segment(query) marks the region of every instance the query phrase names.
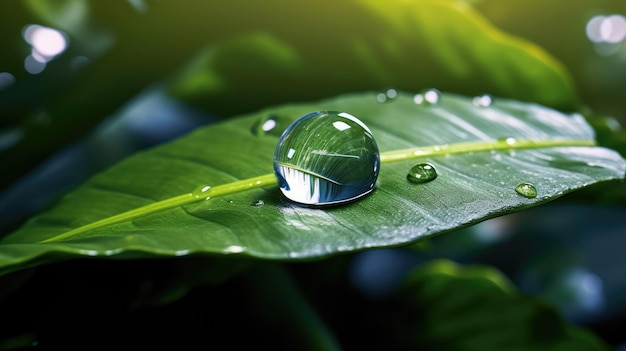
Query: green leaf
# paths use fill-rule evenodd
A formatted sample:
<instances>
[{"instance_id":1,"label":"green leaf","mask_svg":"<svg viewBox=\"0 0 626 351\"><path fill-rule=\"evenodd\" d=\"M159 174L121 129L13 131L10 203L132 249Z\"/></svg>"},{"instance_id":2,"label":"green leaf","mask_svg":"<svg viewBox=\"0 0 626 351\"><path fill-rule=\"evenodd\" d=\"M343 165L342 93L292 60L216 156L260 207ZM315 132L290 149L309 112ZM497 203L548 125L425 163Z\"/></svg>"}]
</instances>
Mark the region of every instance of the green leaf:
<instances>
[{"instance_id":1,"label":"green leaf","mask_svg":"<svg viewBox=\"0 0 626 351\"><path fill-rule=\"evenodd\" d=\"M342 96L312 103L279 106L203 128L173 142L135 155L95 177L60 201L55 207L31 220L20 229L0 241L0 271L6 272L37 264L76 257L99 257L132 258L202 254L251 256L256 258L303 260L376 247L404 245L492 217L520 210L552 200L564 194L597 182L623 178L626 164L619 154L609 149L593 146L593 132L581 115L566 115L538 105L498 98L488 107L475 106L472 98L445 93L436 105L416 104L413 95L405 93L386 103L379 103L375 92ZM369 126L380 147L382 163L376 191L351 205L320 209L301 207L282 199L272 174L272 158L277 139L277 131L265 133L259 124L273 117L281 130L297 117L316 110L338 110L355 115ZM434 166L439 176L430 183L417 184L407 181L406 176L413 164L426 161ZM200 201L189 192L206 183L213 187L210 201ZM514 189L521 183L533 183L538 193L534 199L522 196Z\"/></svg>"},{"instance_id":2,"label":"green leaf","mask_svg":"<svg viewBox=\"0 0 626 351\"><path fill-rule=\"evenodd\" d=\"M458 351L483 350L609 350L608 346L590 332L567 324L553 307L541 301L518 294L506 278L493 268L478 266L461 267L450 261L441 260L429 263L412 271L399 292L399 305L402 312L394 316L409 316L408 320L404 318L390 320L398 342L407 349L418 346L436 350L453 350Z\"/></svg>"},{"instance_id":3,"label":"green leaf","mask_svg":"<svg viewBox=\"0 0 626 351\"><path fill-rule=\"evenodd\" d=\"M487 92L500 96L535 102L554 107L572 109L576 107L577 96L569 74L550 54L530 42L508 35L489 23L481 14L459 1L403 1L349 0L339 6L334 2L313 2L306 4L276 4L266 1L250 10L255 16L231 31L237 35L216 40L196 57L169 86L169 91L178 98L220 113L245 112L272 104L321 98L347 92L393 87L411 92L434 86L447 91L464 94L479 94ZM232 28L232 17L227 15L239 6L231 3L213 8L225 22L216 23L221 28Z\"/></svg>"}]
</instances>

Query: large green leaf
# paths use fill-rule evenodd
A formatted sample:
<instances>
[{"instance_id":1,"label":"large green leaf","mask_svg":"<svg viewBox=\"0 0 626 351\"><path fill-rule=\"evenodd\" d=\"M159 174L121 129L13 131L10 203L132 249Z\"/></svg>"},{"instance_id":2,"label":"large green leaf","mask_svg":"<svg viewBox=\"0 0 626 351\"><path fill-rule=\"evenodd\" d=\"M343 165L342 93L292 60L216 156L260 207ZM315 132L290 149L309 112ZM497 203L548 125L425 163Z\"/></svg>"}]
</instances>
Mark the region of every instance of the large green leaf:
<instances>
[{"instance_id":1,"label":"large green leaf","mask_svg":"<svg viewBox=\"0 0 626 351\"><path fill-rule=\"evenodd\" d=\"M0 265L2 272L51 261L83 256L130 258L154 256L176 256L200 253L241 255L267 259L309 259L370 248L403 245L492 217L537 205L596 182L623 178L626 166L620 155L609 149L592 146L593 132L581 115L566 115L538 105L497 98L489 107L475 106L471 98L445 93L436 105L416 104L413 95L401 92L396 99L380 104L377 94L371 92L344 96L317 102L279 106L200 129L176 141L135 155L95 177L67 196L48 212L34 218L21 228L0 241ZM350 205L324 209L304 208L282 199L276 185L253 189L167 209L104 225L93 222L139 207L190 199L189 191L205 183L214 186L252 177L272 178L272 157L278 136L276 131L265 133L259 126L270 117L276 120L280 131L297 117L315 110L336 110L348 112L362 119L371 128L386 161L394 158L394 150L419 147L420 158L408 159L400 152L399 161L382 163L377 189L370 195ZM429 161L440 174L434 181L419 185L407 181L406 174L413 164ZM536 198L526 198L515 192L516 185L525 182L534 183L538 193ZM69 232L78 226L86 230Z\"/></svg>"},{"instance_id":2,"label":"large green leaf","mask_svg":"<svg viewBox=\"0 0 626 351\"><path fill-rule=\"evenodd\" d=\"M392 318L388 327L395 332L399 348L406 349L421 347L426 349L463 351L476 350L609 350L608 345L588 331L568 325L553 307L538 300L519 295L507 279L495 269L479 266L461 267L449 261L442 260L429 263L412 271L400 290L398 302L400 310L395 316L406 316L406 318Z\"/></svg>"}]
</instances>

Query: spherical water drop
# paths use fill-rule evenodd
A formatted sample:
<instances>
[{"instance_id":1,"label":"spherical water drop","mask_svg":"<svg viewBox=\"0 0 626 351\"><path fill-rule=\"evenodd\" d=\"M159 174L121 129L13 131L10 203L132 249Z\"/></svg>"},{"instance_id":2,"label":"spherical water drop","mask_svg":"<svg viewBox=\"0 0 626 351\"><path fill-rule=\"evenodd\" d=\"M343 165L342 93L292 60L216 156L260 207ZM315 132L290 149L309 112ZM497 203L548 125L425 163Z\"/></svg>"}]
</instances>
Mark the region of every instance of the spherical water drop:
<instances>
[{"instance_id":1,"label":"spherical water drop","mask_svg":"<svg viewBox=\"0 0 626 351\"><path fill-rule=\"evenodd\" d=\"M396 90L394 89L388 89L386 92L386 97L391 100L396 98L398 94Z\"/></svg>"},{"instance_id":2,"label":"spherical water drop","mask_svg":"<svg viewBox=\"0 0 626 351\"><path fill-rule=\"evenodd\" d=\"M535 187L535 186L530 183L521 183L516 186L515 191L519 194L527 198L536 198L537 196L537 191Z\"/></svg>"},{"instance_id":3,"label":"spherical water drop","mask_svg":"<svg viewBox=\"0 0 626 351\"><path fill-rule=\"evenodd\" d=\"M252 126L251 130L254 135L261 136L267 135L279 137L287 126L291 121L283 117L272 114L259 118Z\"/></svg>"},{"instance_id":4,"label":"spherical water drop","mask_svg":"<svg viewBox=\"0 0 626 351\"><path fill-rule=\"evenodd\" d=\"M416 94L415 96L414 94L413 101L414 103L419 105L423 103L424 101L424 96L421 94Z\"/></svg>"},{"instance_id":5,"label":"spherical water drop","mask_svg":"<svg viewBox=\"0 0 626 351\"><path fill-rule=\"evenodd\" d=\"M420 163L412 167L407 175L407 180L413 183L419 184L428 182L434 180L438 175L435 168L431 164L425 163Z\"/></svg>"},{"instance_id":6,"label":"spherical water drop","mask_svg":"<svg viewBox=\"0 0 626 351\"><path fill-rule=\"evenodd\" d=\"M493 103L493 99L490 94L485 94L483 95L474 97L472 101L473 105L477 107L489 107Z\"/></svg>"},{"instance_id":7,"label":"spherical water drop","mask_svg":"<svg viewBox=\"0 0 626 351\"><path fill-rule=\"evenodd\" d=\"M385 92L377 93L376 98L378 102L383 103L392 101L396 99L398 95L398 92L394 89L389 89Z\"/></svg>"},{"instance_id":8,"label":"spherical water drop","mask_svg":"<svg viewBox=\"0 0 626 351\"><path fill-rule=\"evenodd\" d=\"M192 196L196 197L194 198L209 200L210 198L210 193L211 186L205 185L200 185L202 186L198 186L192 193Z\"/></svg>"},{"instance_id":9,"label":"spherical water drop","mask_svg":"<svg viewBox=\"0 0 626 351\"><path fill-rule=\"evenodd\" d=\"M371 192L374 188L379 171L380 161L378 147L371 132L365 124L355 117L345 112L327 111L319 111L302 116L291 124L282 135L277 145L274 156L274 169L281 191L286 198L298 203L317 206L344 203L361 197Z\"/></svg>"}]
</instances>

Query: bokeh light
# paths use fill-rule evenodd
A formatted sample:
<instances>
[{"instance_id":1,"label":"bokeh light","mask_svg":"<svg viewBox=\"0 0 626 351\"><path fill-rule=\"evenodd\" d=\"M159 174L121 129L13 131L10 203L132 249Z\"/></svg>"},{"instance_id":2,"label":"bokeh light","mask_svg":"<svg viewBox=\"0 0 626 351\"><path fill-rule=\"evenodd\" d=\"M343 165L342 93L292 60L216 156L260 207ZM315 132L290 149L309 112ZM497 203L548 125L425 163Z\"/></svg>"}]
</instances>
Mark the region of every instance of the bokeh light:
<instances>
[{"instance_id":1,"label":"bokeh light","mask_svg":"<svg viewBox=\"0 0 626 351\"><path fill-rule=\"evenodd\" d=\"M23 31L23 37L26 42L32 46L32 50L30 55L25 58L24 65L26 71L32 74L37 74L42 72L45 68L47 63L55 57L65 51L68 45L68 41L64 33L55 29L33 24L25 27Z\"/></svg>"},{"instance_id":2,"label":"bokeh light","mask_svg":"<svg viewBox=\"0 0 626 351\"><path fill-rule=\"evenodd\" d=\"M0 91L1 91L9 87L14 84L16 80L14 76L11 73L7 72L0 72Z\"/></svg>"},{"instance_id":3,"label":"bokeh light","mask_svg":"<svg viewBox=\"0 0 626 351\"><path fill-rule=\"evenodd\" d=\"M626 37L626 17L616 14L615 15L605 16L595 16L587 23L586 30L587 36L593 43L607 43L614 44L621 43Z\"/></svg>"}]
</instances>

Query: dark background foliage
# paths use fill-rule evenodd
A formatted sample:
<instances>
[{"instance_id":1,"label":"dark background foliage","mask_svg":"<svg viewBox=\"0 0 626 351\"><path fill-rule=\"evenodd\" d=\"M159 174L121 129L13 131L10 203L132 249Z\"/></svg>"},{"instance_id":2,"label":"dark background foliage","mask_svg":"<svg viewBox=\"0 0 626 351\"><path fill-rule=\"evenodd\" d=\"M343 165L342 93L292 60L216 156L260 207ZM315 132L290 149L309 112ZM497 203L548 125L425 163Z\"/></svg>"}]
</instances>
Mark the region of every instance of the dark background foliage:
<instances>
[{"instance_id":1,"label":"dark background foliage","mask_svg":"<svg viewBox=\"0 0 626 351\"><path fill-rule=\"evenodd\" d=\"M626 5L615 1L516 1L475 0L438 6L419 1L409 11L394 2L384 6L365 1L291 3L252 1L211 2L181 1L28 1L0 4L0 238L20 226L28 217L51 206L67 191L133 152L173 139L197 127L277 103L314 100L344 92L393 88L414 91L432 87L469 95L486 93L545 104L566 112L583 111L597 130L599 141L626 154L625 139L619 123L626 123L626 47L624 41L592 43L585 29L594 16L626 15ZM128 347L174 346L188 349L201 342L243 347L273 344L277 349L320 343L319 348L332 347L333 340L306 331L329 329L346 350L388 345L387 337L399 329L392 323L380 330L380 320L411 319L392 297L408 270L432 259L448 258L462 264L484 264L499 268L522 293L557 308L568 322L588 328L617 349L626 342L620 326L624 324L626 278L623 273L624 184L597 185L538 208L491 220L409 248L371 251L316 262L280 265L202 258L124 261L76 260L19 271L0 278L1 349L58 346L81 348L115 347L124 341ZM30 74L23 65L33 49L22 33L32 23L61 30L68 44L64 51L47 62L42 72ZM620 33L619 21L599 29L606 38ZM489 47L488 39L502 39L500 30L517 37ZM244 272L228 280L230 273Z\"/></svg>"}]
</instances>

